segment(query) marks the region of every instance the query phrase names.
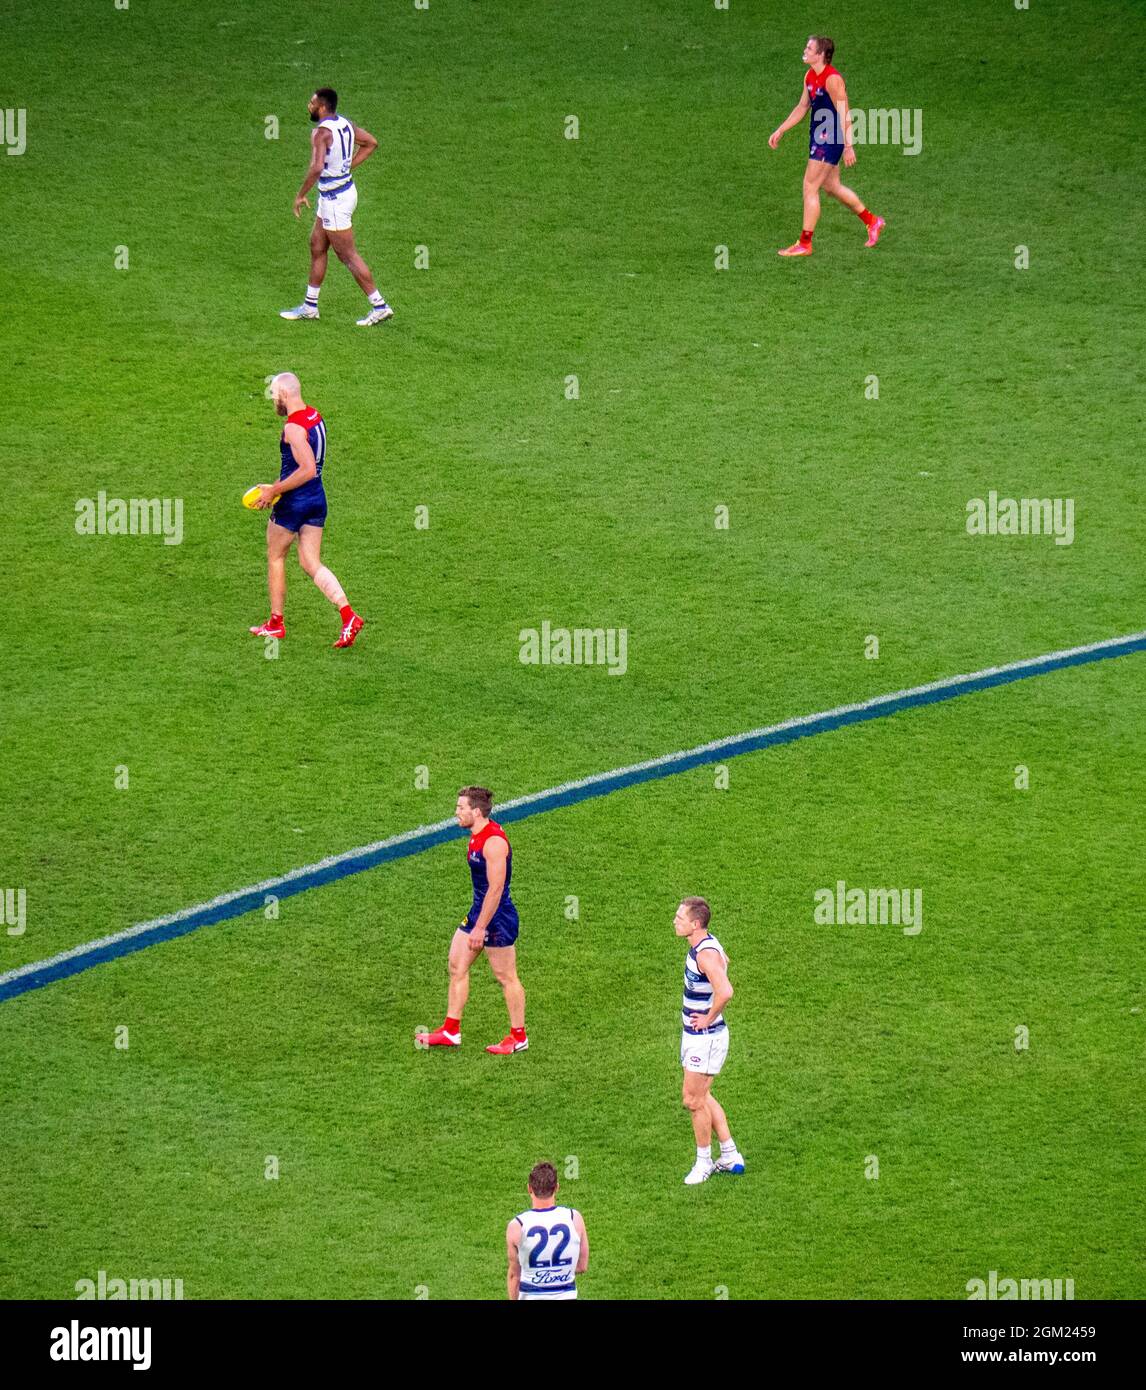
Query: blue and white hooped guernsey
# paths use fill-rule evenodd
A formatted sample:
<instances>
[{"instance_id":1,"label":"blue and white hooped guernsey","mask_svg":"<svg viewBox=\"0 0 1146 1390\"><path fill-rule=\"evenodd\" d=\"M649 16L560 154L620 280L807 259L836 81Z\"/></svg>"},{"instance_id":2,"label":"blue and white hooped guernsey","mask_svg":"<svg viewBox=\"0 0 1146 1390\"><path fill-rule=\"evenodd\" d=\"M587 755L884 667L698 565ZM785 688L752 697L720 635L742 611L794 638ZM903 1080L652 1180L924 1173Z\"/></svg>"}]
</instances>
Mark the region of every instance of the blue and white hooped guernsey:
<instances>
[{"instance_id":1,"label":"blue and white hooped guernsey","mask_svg":"<svg viewBox=\"0 0 1146 1390\"><path fill-rule=\"evenodd\" d=\"M690 1027L690 1016L695 1013L707 1013L711 1006L714 990L706 975L699 968L697 953L712 949L718 950L727 967L727 956L715 937L709 934L694 947L690 947L686 956L684 976L684 990L682 1004L682 1027L686 1033L693 1035L715 1032L726 1026L722 1012L707 1029L698 1030Z\"/></svg>"},{"instance_id":2,"label":"blue and white hooped guernsey","mask_svg":"<svg viewBox=\"0 0 1146 1390\"><path fill-rule=\"evenodd\" d=\"M325 119L318 124L331 130L332 138L331 144L327 151L323 167L318 179L318 191L321 196L332 196L353 184L350 172L354 149L354 125L345 118L337 115Z\"/></svg>"},{"instance_id":3,"label":"blue and white hooped guernsey","mask_svg":"<svg viewBox=\"0 0 1146 1390\"><path fill-rule=\"evenodd\" d=\"M523 1227L519 1248L521 1277L518 1296L528 1298L575 1299L577 1295L575 1272L582 1243L575 1222L573 1209L565 1206L553 1206L546 1208L532 1208L518 1214L515 1218Z\"/></svg>"}]
</instances>

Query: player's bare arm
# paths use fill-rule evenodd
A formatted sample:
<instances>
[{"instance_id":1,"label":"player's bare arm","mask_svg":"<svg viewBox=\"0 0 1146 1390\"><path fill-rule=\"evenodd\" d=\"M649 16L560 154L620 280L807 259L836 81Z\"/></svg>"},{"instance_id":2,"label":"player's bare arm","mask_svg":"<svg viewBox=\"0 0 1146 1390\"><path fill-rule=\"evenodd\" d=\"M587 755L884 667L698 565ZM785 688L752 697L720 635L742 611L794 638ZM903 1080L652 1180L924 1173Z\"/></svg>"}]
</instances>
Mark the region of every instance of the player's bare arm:
<instances>
[{"instance_id":1,"label":"player's bare arm","mask_svg":"<svg viewBox=\"0 0 1146 1390\"><path fill-rule=\"evenodd\" d=\"M364 128L354 125L355 150L350 166L351 172L368 158L378 147L378 140Z\"/></svg>"},{"instance_id":2,"label":"player's bare arm","mask_svg":"<svg viewBox=\"0 0 1146 1390\"><path fill-rule=\"evenodd\" d=\"M322 171L333 137L328 127L320 127L312 133L312 158L300 189L294 199L293 212L296 219L300 216L302 206L311 206L306 196L317 181Z\"/></svg>"},{"instance_id":3,"label":"player's bare arm","mask_svg":"<svg viewBox=\"0 0 1146 1390\"><path fill-rule=\"evenodd\" d=\"M483 948L488 925L500 905L505 885L508 844L504 839L490 838L483 847L489 885L477 919L469 935L469 946L475 953Z\"/></svg>"},{"instance_id":4,"label":"player's bare arm","mask_svg":"<svg viewBox=\"0 0 1146 1390\"><path fill-rule=\"evenodd\" d=\"M286 479L264 486L255 505L255 509L264 509L273 505L280 495L303 485L316 476L317 468L315 456L308 442L306 432L299 424L289 423L284 428L283 434L298 467Z\"/></svg>"},{"instance_id":5,"label":"player's bare arm","mask_svg":"<svg viewBox=\"0 0 1146 1390\"><path fill-rule=\"evenodd\" d=\"M584 1221L580 1211L574 1211L574 1224L580 1238L580 1251L574 1273L579 1276L587 1270L589 1261L589 1244Z\"/></svg>"},{"instance_id":6,"label":"player's bare arm","mask_svg":"<svg viewBox=\"0 0 1146 1390\"><path fill-rule=\"evenodd\" d=\"M521 1273L519 1247L522 1230L521 1224L515 1216L507 1223L506 1236L508 1265L507 1270L507 1293L510 1301L518 1301Z\"/></svg>"},{"instance_id":7,"label":"player's bare arm","mask_svg":"<svg viewBox=\"0 0 1146 1390\"><path fill-rule=\"evenodd\" d=\"M770 148L776 149L783 135L801 121L810 108L810 101L808 97L806 88L802 88L800 100L786 119L769 137L768 142Z\"/></svg>"},{"instance_id":8,"label":"player's bare arm","mask_svg":"<svg viewBox=\"0 0 1146 1390\"><path fill-rule=\"evenodd\" d=\"M697 952L697 966L713 986L713 997L708 1013L692 1013L690 1027L701 1029L709 1027L714 1019L718 1018L726 1004L731 1000L734 992L729 980L724 962L718 950L713 949Z\"/></svg>"},{"instance_id":9,"label":"player's bare arm","mask_svg":"<svg viewBox=\"0 0 1146 1390\"><path fill-rule=\"evenodd\" d=\"M843 161L846 166L854 165L856 158L852 140L845 83L843 77L838 74L834 74L827 79L826 88L835 106L839 123L838 129L843 133L844 152Z\"/></svg>"}]
</instances>

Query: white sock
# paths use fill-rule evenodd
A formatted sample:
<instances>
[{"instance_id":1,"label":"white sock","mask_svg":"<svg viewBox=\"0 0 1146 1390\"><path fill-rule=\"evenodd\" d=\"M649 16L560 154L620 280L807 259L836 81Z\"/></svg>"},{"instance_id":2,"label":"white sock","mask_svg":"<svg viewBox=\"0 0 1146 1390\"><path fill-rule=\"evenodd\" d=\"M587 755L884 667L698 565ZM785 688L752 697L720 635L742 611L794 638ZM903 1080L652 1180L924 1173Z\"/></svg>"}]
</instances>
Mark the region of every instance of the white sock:
<instances>
[{"instance_id":1,"label":"white sock","mask_svg":"<svg viewBox=\"0 0 1146 1390\"><path fill-rule=\"evenodd\" d=\"M368 298L371 305L375 307L381 307L385 305L385 300L379 291L375 290L373 293L369 294Z\"/></svg>"},{"instance_id":2,"label":"white sock","mask_svg":"<svg viewBox=\"0 0 1146 1390\"><path fill-rule=\"evenodd\" d=\"M702 1147L697 1145L697 1157L698 1161L711 1161L711 1145Z\"/></svg>"},{"instance_id":3,"label":"white sock","mask_svg":"<svg viewBox=\"0 0 1146 1390\"><path fill-rule=\"evenodd\" d=\"M318 298L321 287L317 286L308 285L305 299L308 304L317 305Z\"/></svg>"},{"instance_id":4,"label":"white sock","mask_svg":"<svg viewBox=\"0 0 1146 1390\"><path fill-rule=\"evenodd\" d=\"M732 1154L738 1151L734 1140L731 1136L727 1141L720 1141L720 1149L722 1156Z\"/></svg>"}]
</instances>

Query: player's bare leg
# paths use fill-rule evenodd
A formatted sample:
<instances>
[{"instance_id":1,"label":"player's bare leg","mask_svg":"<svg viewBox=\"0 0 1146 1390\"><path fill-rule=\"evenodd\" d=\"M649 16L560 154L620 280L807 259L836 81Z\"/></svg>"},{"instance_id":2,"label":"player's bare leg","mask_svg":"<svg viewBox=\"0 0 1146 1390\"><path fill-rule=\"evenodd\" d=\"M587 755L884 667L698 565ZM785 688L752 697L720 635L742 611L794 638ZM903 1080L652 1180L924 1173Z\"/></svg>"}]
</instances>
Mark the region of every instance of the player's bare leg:
<instances>
[{"instance_id":1,"label":"player's bare leg","mask_svg":"<svg viewBox=\"0 0 1146 1390\"><path fill-rule=\"evenodd\" d=\"M708 1147L711 1143L713 1122L708 1103L713 1077L685 1070L683 1079L682 1098L683 1105L690 1111L693 1129L698 1148Z\"/></svg>"},{"instance_id":2,"label":"player's bare leg","mask_svg":"<svg viewBox=\"0 0 1146 1390\"><path fill-rule=\"evenodd\" d=\"M316 218L311 233L309 245L311 259L309 285L318 288L323 284L327 268L330 242L329 237L319 218Z\"/></svg>"},{"instance_id":3,"label":"player's bare leg","mask_svg":"<svg viewBox=\"0 0 1146 1390\"><path fill-rule=\"evenodd\" d=\"M516 947L512 945L499 947L486 947L486 953L495 977L502 987L507 1007L511 1032L500 1043L487 1046L486 1051L499 1055L507 1055L528 1049L528 1042L525 1031L525 992L516 972Z\"/></svg>"},{"instance_id":4,"label":"player's bare leg","mask_svg":"<svg viewBox=\"0 0 1146 1390\"><path fill-rule=\"evenodd\" d=\"M441 1027L429 1033L416 1033L415 1044L421 1047L461 1045L460 1027L461 1019L469 994L469 969L477 954L472 948L470 934L460 928L455 931L451 944L448 959L449 976L447 1018Z\"/></svg>"},{"instance_id":5,"label":"player's bare leg","mask_svg":"<svg viewBox=\"0 0 1146 1390\"><path fill-rule=\"evenodd\" d=\"M710 1092L707 1098L707 1105L712 1128L715 1132L718 1140L724 1142L730 1140L731 1136L725 1112L719 1103Z\"/></svg>"},{"instance_id":6,"label":"player's bare leg","mask_svg":"<svg viewBox=\"0 0 1146 1390\"><path fill-rule=\"evenodd\" d=\"M803 228L813 233L820 215L821 207L820 190L835 167L823 161L809 159L803 182Z\"/></svg>"},{"instance_id":7,"label":"player's bare leg","mask_svg":"<svg viewBox=\"0 0 1146 1390\"><path fill-rule=\"evenodd\" d=\"M862 201L854 191L841 183L838 167L832 166L831 172L823 186L823 191L835 198L861 218L867 227L869 235L866 246L874 246L878 240L885 224L884 219L868 212Z\"/></svg>"},{"instance_id":8,"label":"player's bare leg","mask_svg":"<svg viewBox=\"0 0 1146 1390\"><path fill-rule=\"evenodd\" d=\"M309 279L304 303L292 309L281 311L280 316L289 319L315 319L319 318L318 305L318 295L326 275L329 245L328 235L319 218L315 218L309 242L310 258Z\"/></svg>"},{"instance_id":9,"label":"player's bare leg","mask_svg":"<svg viewBox=\"0 0 1146 1390\"><path fill-rule=\"evenodd\" d=\"M709 1107L709 1095L713 1078L705 1074L684 1070L681 1102L690 1112L697 1150L696 1162L684 1180L687 1185L694 1185L704 1181L717 1169L711 1158L712 1117Z\"/></svg>"},{"instance_id":10,"label":"player's bare leg","mask_svg":"<svg viewBox=\"0 0 1146 1390\"><path fill-rule=\"evenodd\" d=\"M322 563L320 555L323 531L321 526L305 525L299 529L298 556L301 567L313 580L325 597L339 609L342 622L341 634L334 646L347 647L353 644L365 622L352 608L342 587L334 574Z\"/></svg>"},{"instance_id":11,"label":"player's bare leg","mask_svg":"<svg viewBox=\"0 0 1146 1390\"><path fill-rule=\"evenodd\" d=\"M821 211L820 191L834 166L820 160L808 159L803 184L803 229L800 240L791 246L780 250L778 254L786 256L808 255L812 253L812 236Z\"/></svg>"},{"instance_id":12,"label":"player's bare leg","mask_svg":"<svg viewBox=\"0 0 1146 1390\"><path fill-rule=\"evenodd\" d=\"M479 952L473 951L470 939L470 933L458 929L455 933L451 946L448 962L449 973L448 1006L449 1016L460 1021L468 999L470 984L470 967Z\"/></svg>"},{"instance_id":13,"label":"player's bare leg","mask_svg":"<svg viewBox=\"0 0 1146 1390\"><path fill-rule=\"evenodd\" d=\"M255 635L282 637L285 633L283 621L286 588L285 567L286 556L295 538L294 532L269 520L267 530L267 577L271 614L267 623L249 630Z\"/></svg>"},{"instance_id":14,"label":"player's bare leg","mask_svg":"<svg viewBox=\"0 0 1146 1390\"><path fill-rule=\"evenodd\" d=\"M511 946L487 947L486 952L494 975L503 990L511 1027L524 1028L525 1008L525 992L516 972L515 947Z\"/></svg>"},{"instance_id":15,"label":"player's bare leg","mask_svg":"<svg viewBox=\"0 0 1146 1390\"><path fill-rule=\"evenodd\" d=\"M369 267L355 246L353 228L339 231L330 230L327 234L335 253L347 268L359 286L367 296L371 305L371 310L364 319L358 321L360 327L384 321L392 316L393 311L378 291Z\"/></svg>"}]
</instances>

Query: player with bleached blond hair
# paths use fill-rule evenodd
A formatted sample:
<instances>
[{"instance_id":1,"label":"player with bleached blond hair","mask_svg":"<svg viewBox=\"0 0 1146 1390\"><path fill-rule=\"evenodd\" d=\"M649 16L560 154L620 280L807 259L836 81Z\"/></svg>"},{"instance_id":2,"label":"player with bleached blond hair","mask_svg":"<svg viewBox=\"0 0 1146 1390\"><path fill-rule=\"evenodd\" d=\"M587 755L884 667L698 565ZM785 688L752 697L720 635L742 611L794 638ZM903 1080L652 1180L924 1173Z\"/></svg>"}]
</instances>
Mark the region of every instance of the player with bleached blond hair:
<instances>
[{"instance_id":1,"label":"player with bleached blond hair","mask_svg":"<svg viewBox=\"0 0 1146 1390\"><path fill-rule=\"evenodd\" d=\"M280 439L280 481L263 486L253 505L255 509L273 508L267 529L267 571L271 613L268 621L249 630L256 636L285 637L284 613L286 588L285 561L290 547L297 541L299 563L327 599L339 609L342 627L334 648L352 647L365 622L353 609L336 576L322 563L320 553L327 512L327 500L322 479L327 439L325 422L319 412L304 402L298 377L289 371L277 374L270 383L271 400L278 415L287 417Z\"/></svg>"}]
</instances>

